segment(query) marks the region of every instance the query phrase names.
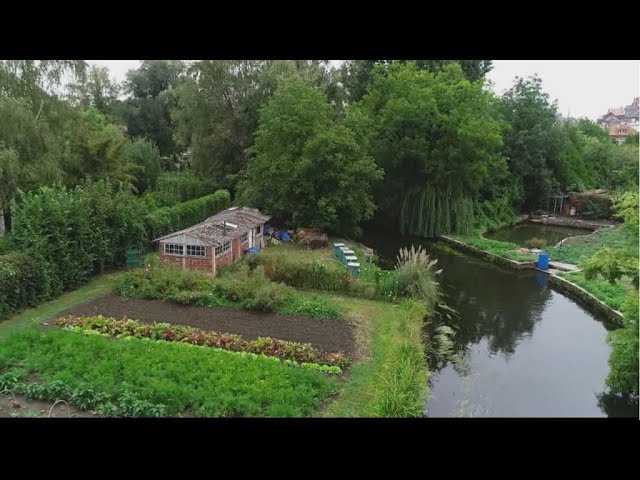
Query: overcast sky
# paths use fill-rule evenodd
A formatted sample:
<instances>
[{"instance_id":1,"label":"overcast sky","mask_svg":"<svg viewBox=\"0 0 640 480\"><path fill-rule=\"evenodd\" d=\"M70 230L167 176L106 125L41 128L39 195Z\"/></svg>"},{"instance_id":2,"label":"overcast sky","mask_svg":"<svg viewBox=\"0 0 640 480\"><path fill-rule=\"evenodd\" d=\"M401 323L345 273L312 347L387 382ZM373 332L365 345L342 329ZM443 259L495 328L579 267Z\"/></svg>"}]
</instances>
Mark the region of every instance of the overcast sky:
<instances>
[{"instance_id":1,"label":"overcast sky","mask_svg":"<svg viewBox=\"0 0 640 480\"><path fill-rule=\"evenodd\" d=\"M516 76L524 77L537 73L542 79L543 88L553 99L557 99L560 112L565 116L570 112L572 117L585 116L595 120L612 106L624 106L630 104L635 96L639 96L640 84L640 61L636 60L493 60L494 67L487 77L493 82L493 87L497 94L501 94L512 86ZM88 60L89 63L107 66L116 80L121 81L125 78L125 74L128 70L139 66L140 60ZM341 61L331 61L335 66Z\"/></svg>"}]
</instances>

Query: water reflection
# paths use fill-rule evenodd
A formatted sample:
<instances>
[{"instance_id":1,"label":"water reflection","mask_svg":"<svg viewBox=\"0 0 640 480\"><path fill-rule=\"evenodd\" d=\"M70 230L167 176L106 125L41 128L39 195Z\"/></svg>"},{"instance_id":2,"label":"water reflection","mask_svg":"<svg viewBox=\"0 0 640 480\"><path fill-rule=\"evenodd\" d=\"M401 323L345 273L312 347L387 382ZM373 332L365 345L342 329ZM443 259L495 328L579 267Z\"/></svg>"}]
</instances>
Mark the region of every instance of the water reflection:
<instances>
[{"instance_id":1,"label":"water reflection","mask_svg":"<svg viewBox=\"0 0 640 480\"><path fill-rule=\"evenodd\" d=\"M605 325L570 299L550 288L545 275L539 272L520 274L499 268L487 262L454 252L447 248L418 239L368 233L365 240L391 267L398 247L421 244L438 258L438 268L444 269L440 279L446 303L459 313L448 319L440 319L455 333L447 338L456 354L445 360L437 354L439 349L430 344L428 359L432 375L430 380L432 396L426 407L429 416L626 416L631 412L638 413L637 403L606 394L605 379L608 373L609 346L606 342L607 331ZM432 339L439 334L436 321L426 326L428 336Z\"/></svg>"}]
</instances>

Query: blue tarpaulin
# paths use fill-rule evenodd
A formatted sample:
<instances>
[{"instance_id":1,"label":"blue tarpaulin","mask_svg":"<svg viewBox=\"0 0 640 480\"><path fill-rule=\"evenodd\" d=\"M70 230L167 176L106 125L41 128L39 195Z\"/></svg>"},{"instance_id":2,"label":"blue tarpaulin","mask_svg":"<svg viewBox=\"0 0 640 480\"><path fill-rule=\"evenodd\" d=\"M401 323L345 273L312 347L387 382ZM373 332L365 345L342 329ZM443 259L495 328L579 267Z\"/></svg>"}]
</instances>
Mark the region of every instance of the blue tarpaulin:
<instances>
[{"instance_id":1,"label":"blue tarpaulin","mask_svg":"<svg viewBox=\"0 0 640 480\"><path fill-rule=\"evenodd\" d=\"M255 254L260 252L260 248L258 247L252 247L246 250L247 255L248 254Z\"/></svg>"},{"instance_id":2,"label":"blue tarpaulin","mask_svg":"<svg viewBox=\"0 0 640 480\"><path fill-rule=\"evenodd\" d=\"M289 231L284 230L278 232L278 238L282 241L286 242L291 241L291 238L288 232Z\"/></svg>"}]
</instances>

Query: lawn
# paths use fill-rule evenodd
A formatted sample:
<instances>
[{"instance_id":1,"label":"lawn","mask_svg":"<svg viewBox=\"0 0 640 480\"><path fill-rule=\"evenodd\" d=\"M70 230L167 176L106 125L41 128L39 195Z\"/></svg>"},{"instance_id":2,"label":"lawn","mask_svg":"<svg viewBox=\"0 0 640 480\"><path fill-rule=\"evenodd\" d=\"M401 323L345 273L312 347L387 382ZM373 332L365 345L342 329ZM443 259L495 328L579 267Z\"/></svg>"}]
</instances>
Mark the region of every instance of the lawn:
<instances>
[{"instance_id":1,"label":"lawn","mask_svg":"<svg viewBox=\"0 0 640 480\"><path fill-rule=\"evenodd\" d=\"M538 257L534 254L521 252L516 249L520 248L516 244L483 238L475 235L450 235L450 237L466 244L501 257L520 262L535 261Z\"/></svg>"},{"instance_id":2,"label":"lawn","mask_svg":"<svg viewBox=\"0 0 640 480\"><path fill-rule=\"evenodd\" d=\"M548 250L552 261L557 261L577 265L588 259L604 247L616 249L635 249L637 254L637 246L628 233L623 229L619 227L617 228L604 228L590 235L573 239L571 244L565 244L558 247L553 247Z\"/></svg>"},{"instance_id":3,"label":"lawn","mask_svg":"<svg viewBox=\"0 0 640 480\"><path fill-rule=\"evenodd\" d=\"M198 416L302 417L309 414L323 401L337 390L337 380L319 372L284 365L277 359L178 343L135 339L115 340L96 335L88 335L57 329L42 332L33 327L9 335L0 344L0 371L4 373L12 369L20 377L37 375L45 386L52 384L70 393L80 390L96 392L103 399L99 409L111 411L130 397L149 407L139 412L140 416L155 415L175 415L186 412Z\"/></svg>"},{"instance_id":4,"label":"lawn","mask_svg":"<svg viewBox=\"0 0 640 480\"><path fill-rule=\"evenodd\" d=\"M612 308L619 311L627 298L628 293L632 291L633 287L630 280L626 277L613 284L602 278L598 278L587 280L582 272L564 273L558 275L581 287Z\"/></svg>"}]
</instances>

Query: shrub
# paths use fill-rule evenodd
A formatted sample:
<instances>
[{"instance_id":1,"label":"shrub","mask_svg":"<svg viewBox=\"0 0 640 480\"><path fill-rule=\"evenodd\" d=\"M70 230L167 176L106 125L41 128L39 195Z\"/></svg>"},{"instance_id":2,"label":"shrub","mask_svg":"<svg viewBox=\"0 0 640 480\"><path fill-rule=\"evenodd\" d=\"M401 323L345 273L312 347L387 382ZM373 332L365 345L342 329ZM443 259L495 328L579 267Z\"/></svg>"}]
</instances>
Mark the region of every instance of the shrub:
<instances>
[{"instance_id":1,"label":"shrub","mask_svg":"<svg viewBox=\"0 0 640 480\"><path fill-rule=\"evenodd\" d=\"M420 246L416 249L413 245L410 249L404 248L400 250L397 259L396 273L397 287L397 295L422 301L432 308L438 299L439 289L434 276L441 271L435 271L434 267L438 260L431 260L428 254Z\"/></svg>"},{"instance_id":2,"label":"shrub","mask_svg":"<svg viewBox=\"0 0 640 480\"><path fill-rule=\"evenodd\" d=\"M0 319L22 308L35 305L41 300L47 297L49 293L49 280L42 262L22 253L13 252L5 255L0 255Z\"/></svg>"},{"instance_id":3,"label":"shrub","mask_svg":"<svg viewBox=\"0 0 640 480\"><path fill-rule=\"evenodd\" d=\"M163 172L158 179L157 186L151 194L155 203L160 207L172 206L178 203L184 202L206 196L217 190L213 181L201 178L191 171L185 171Z\"/></svg>"},{"instance_id":4,"label":"shrub","mask_svg":"<svg viewBox=\"0 0 640 480\"><path fill-rule=\"evenodd\" d=\"M352 281L350 276L345 268L332 268L317 260L310 262L302 262L288 256L286 250L279 252L271 252L267 255L261 253L256 256L256 262L264 267L265 274L273 281L285 283L295 288L340 292L344 292L348 290Z\"/></svg>"},{"instance_id":5,"label":"shrub","mask_svg":"<svg viewBox=\"0 0 640 480\"><path fill-rule=\"evenodd\" d=\"M542 238L535 237L526 241L526 246L530 248L538 249L542 249L546 247L547 246L547 242L546 240Z\"/></svg>"}]
</instances>

